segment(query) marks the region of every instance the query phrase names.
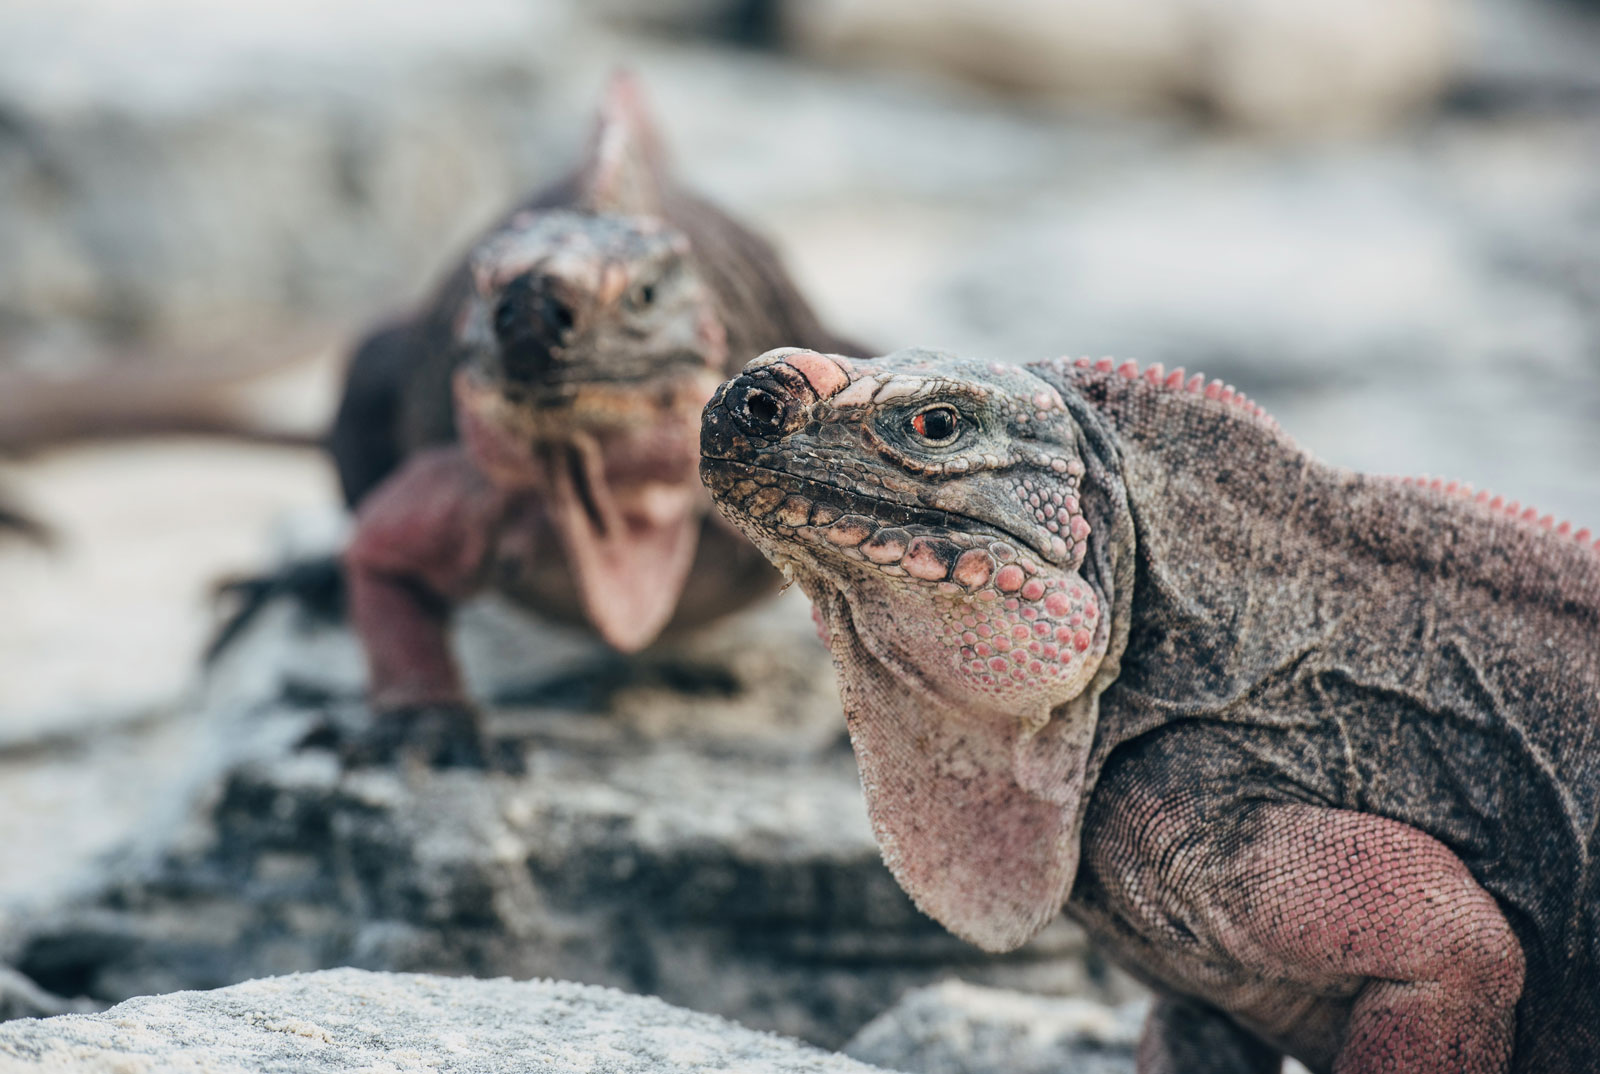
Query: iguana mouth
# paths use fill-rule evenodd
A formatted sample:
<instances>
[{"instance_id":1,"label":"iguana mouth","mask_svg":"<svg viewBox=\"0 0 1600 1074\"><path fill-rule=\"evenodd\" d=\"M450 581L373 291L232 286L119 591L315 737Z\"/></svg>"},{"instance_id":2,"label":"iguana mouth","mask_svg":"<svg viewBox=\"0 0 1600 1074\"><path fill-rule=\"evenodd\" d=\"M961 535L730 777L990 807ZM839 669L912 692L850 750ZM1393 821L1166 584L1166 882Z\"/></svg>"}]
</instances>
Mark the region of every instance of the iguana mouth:
<instances>
[{"instance_id":1,"label":"iguana mouth","mask_svg":"<svg viewBox=\"0 0 1600 1074\"><path fill-rule=\"evenodd\" d=\"M828 542L842 549L859 550L868 560L881 566L904 565L907 574L927 580L943 580L960 565L944 563L945 572L938 571L947 550L936 546L919 559L911 541L941 540L959 550L997 546L1003 562L1011 545L1026 548L1048 562L1048 553L1033 539L1015 534L992 522L961 513L890 501L830 482L802 476L783 470L703 453L700 466L703 482L731 511L756 525L796 529L805 526L817 528ZM892 531L904 530L903 540Z\"/></svg>"}]
</instances>

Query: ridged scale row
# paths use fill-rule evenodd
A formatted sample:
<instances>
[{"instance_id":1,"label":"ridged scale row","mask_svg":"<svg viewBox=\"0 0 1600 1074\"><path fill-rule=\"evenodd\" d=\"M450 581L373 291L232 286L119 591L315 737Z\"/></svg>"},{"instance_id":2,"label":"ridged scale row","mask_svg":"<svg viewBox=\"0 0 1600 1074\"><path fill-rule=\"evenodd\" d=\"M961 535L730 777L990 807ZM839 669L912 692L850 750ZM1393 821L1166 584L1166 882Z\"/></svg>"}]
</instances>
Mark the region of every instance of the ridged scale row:
<instances>
[{"instance_id":1,"label":"ridged scale row","mask_svg":"<svg viewBox=\"0 0 1600 1074\"><path fill-rule=\"evenodd\" d=\"M1159 361L1143 368L1134 360L1117 361L1108 357L1097 359L1081 357L1070 361L1074 368L1115 375L1130 381L1141 380L1159 389L1197 395L1237 407L1270 428L1277 429L1279 425L1263 408L1229 385L1214 379L1209 381L1201 374L1187 375L1181 366L1168 373ZM1497 512L1545 530L1557 537L1570 539L1600 554L1600 538L1588 528L1577 528L1569 521L1557 521L1552 514L1541 514L1534 508L1484 490L1474 490L1470 484L1436 477L1388 475L1389 479L1411 487L1424 488L1475 502Z\"/></svg>"},{"instance_id":2,"label":"ridged scale row","mask_svg":"<svg viewBox=\"0 0 1600 1074\"><path fill-rule=\"evenodd\" d=\"M1159 389L1199 396L1236 407L1269 428L1275 429L1279 427L1275 419L1260 406L1229 384L1217 379L1207 380L1203 374L1188 375L1183 367L1177 367L1168 373L1161 362L1156 362L1142 368L1135 360L1125 360L1119 364L1115 359L1107 357L1096 359L1081 357L1069 361L1077 369L1115 375L1130 381L1142 380Z\"/></svg>"},{"instance_id":3,"label":"ridged scale row","mask_svg":"<svg viewBox=\"0 0 1600 1074\"><path fill-rule=\"evenodd\" d=\"M1426 475L1418 476L1388 475L1389 479L1410 487L1425 488L1482 505L1492 511L1540 528L1558 537L1569 538L1600 553L1600 539L1588 528L1575 528L1572 522L1563 520L1558 522L1552 514L1542 514L1535 508L1484 490L1475 490L1471 484Z\"/></svg>"}]
</instances>

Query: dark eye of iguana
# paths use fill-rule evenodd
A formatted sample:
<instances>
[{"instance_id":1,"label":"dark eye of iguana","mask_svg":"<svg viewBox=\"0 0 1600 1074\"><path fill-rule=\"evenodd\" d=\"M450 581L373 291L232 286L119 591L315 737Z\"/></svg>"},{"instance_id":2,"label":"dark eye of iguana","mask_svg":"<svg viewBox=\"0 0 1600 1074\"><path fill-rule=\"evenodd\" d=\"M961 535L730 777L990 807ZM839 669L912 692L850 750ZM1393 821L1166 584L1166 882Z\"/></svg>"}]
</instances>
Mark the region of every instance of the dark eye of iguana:
<instances>
[{"instance_id":1,"label":"dark eye of iguana","mask_svg":"<svg viewBox=\"0 0 1600 1074\"><path fill-rule=\"evenodd\" d=\"M907 423L911 431L917 438L934 445L943 445L952 442L959 432L961 421L959 414L953 407L946 405L936 405L923 410L911 416Z\"/></svg>"},{"instance_id":2,"label":"dark eye of iguana","mask_svg":"<svg viewBox=\"0 0 1600 1074\"><path fill-rule=\"evenodd\" d=\"M643 283L635 287L629 295L629 304L636 309L644 309L653 304L656 298L656 289L653 283Z\"/></svg>"}]
</instances>

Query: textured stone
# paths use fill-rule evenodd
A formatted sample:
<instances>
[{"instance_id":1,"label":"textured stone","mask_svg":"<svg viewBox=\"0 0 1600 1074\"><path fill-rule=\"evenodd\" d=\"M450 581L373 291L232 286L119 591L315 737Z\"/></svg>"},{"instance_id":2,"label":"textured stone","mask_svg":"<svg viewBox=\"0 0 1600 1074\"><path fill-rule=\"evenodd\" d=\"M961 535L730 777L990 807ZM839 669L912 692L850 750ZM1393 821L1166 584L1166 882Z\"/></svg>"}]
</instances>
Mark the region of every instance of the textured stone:
<instances>
[{"instance_id":1,"label":"textured stone","mask_svg":"<svg viewBox=\"0 0 1600 1074\"><path fill-rule=\"evenodd\" d=\"M831 678L802 601L790 598L677 647L660 647L631 665L486 603L464 618L461 647L474 690L500 702L490 712L492 734L526 761L526 775L341 769L330 752L292 746L320 724L361 721L359 656L349 635L275 608L219 668L207 694L205 748L187 782L201 791L189 812L154 823L75 898L41 900L0 929L0 956L48 991L103 1001L337 965L482 976L556 977L617 986L833 1046L909 989L954 972L986 982L1059 993L1132 994L1123 979L1102 976L1076 928L1064 920L1023 951L995 960L960 942L916 911L883 867L867 824Z\"/></svg>"},{"instance_id":2,"label":"textured stone","mask_svg":"<svg viewBox=\"0 0 1600 1074\"><path fill-rule=\"evenodd\" d=\"M89 1074L316 1074L323 1071L359 1071L371 1074L448 1071L458 1074L593 1074L685 1074L758 1071L773 1074L870 1074L872 1068L851 1059L643 997L608 989L554 981L467 980L344 969L252 981L220 990L133 999L103 1013L14 1022L0 1028L0 1071L68 1071Z\"/></svg>"},{"instance_id":3,"label":"textured stone","mask_svg":"<svg viewBox=\"0 0 1600 1074\"><path fill-rule=\"evenodd\" d=\"M1143 1000L1110 1007L1090 1000L1033 995L950 980L905 994L900 1001L860 1030L841 1051L868 1063L911 1074L1133 1074L1135 1051L1147 1005ZM1303 1067L1291 1058L1285 1062L1284 1074L1306 1074Z\"/></svg>"},{"instance_id":4,"label":"textured stone","mask_svg":"<svg viewBox=\"0 0 1600 1074\"><path fill-rule=\"evenodd\" d=\"M1116 1008L1081 999L1057 999L983 987L953 980L913 991L858 1032L841 1050L860 1061L914 1074L1132 1074L1134 1053L1146 1005L1141 1000Z\"/></svg>"}]
</instances>

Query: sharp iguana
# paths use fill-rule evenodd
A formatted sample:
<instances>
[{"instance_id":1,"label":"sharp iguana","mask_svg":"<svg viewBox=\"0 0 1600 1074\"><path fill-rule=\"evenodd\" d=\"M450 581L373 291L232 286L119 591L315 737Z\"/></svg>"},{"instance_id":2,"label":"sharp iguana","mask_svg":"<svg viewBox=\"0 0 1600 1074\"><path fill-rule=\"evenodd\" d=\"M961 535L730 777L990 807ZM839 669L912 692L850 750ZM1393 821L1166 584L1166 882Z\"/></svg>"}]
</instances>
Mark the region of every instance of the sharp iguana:
<instances>
[{"instance_id":1,"label":"sharp iguana","mask_svg":"<svg viewBox=\"0 0 1600 1074\"><path fill-rule=\"evenodd\" d=\"M368 738L348 751L355 761L388 759L402 746L442 763L477 763L482 754L475 720L445 636L449 609L473 591L492 586L547 618L586 626L619 651L639 650L663 632L693 627L775 590L778 578L763 558L714 514L696 476L699 412L715 385L752 355L794 338L825 349L856 349L825 330L764 241L672 181L631 78L614 79L586 158L571 176L536 195L480 241L419 314L373 333L354 357L330 443L347 499L359 512L345 560L348 607L367 654L378 720Z\"/></svg>"},{"instance_id":2,"label":"sharp iguana","mask_svg":"<svg viewBox=\"0 0 1600 1074\"><path fill-rule=\"evenodd\" d=\"M704 414L701 472L719 507L811 597L835 660L872 823L889 867L922 909L960 935L992 951L1020 946L1062 908L1159 994L1140 1046L1140 1072L1277 1071L1286 1053L1318 1072L1574 1072L1600 1070L1600 547L1590 533L1453 483L1363 476L1316 461L1231 387L1156 366L1061 360L1016 367L909 349L871 362L783 349L759 358L718 392Z\"/></svg>"}]
</instances>

